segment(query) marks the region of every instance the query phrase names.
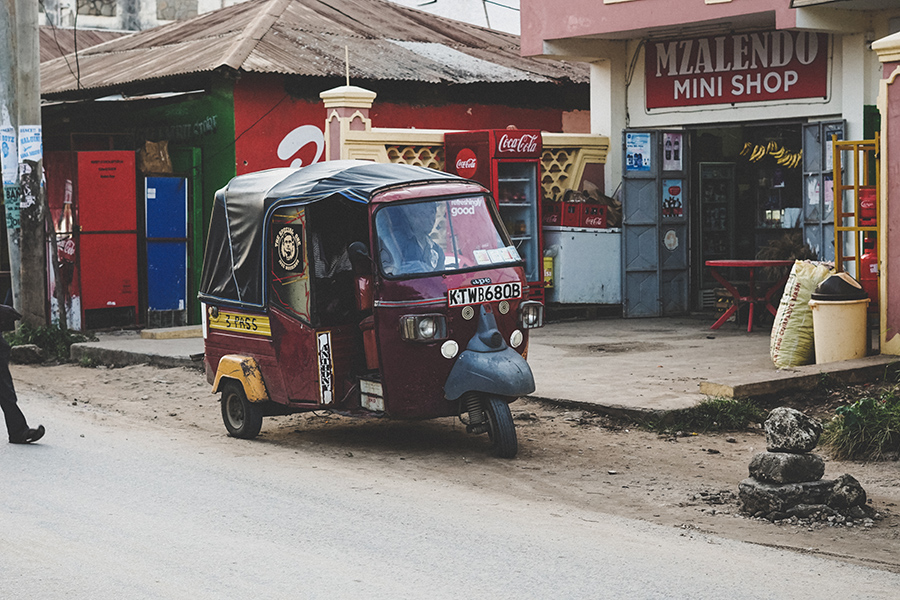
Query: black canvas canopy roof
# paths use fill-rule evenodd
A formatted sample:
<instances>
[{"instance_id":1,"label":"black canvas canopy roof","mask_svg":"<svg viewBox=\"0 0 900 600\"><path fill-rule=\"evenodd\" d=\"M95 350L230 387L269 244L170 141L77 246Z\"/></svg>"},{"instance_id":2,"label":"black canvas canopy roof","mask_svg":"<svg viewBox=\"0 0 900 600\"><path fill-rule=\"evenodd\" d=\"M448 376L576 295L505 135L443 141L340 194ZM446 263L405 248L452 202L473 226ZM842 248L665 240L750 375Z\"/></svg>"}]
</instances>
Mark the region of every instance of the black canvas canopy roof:
<instances>
[{"instance_id":1,"label":"black canvas canopy roof","mask_svg":"<svg viewBox=\"0 0 900 600\"><path fill-rule=\"evenodd\" d=\"M457 181L468 181L451 174L422 167L400 164L388 164L347 160L322 162L297 169L289 168L272 169L238 176L216 194L211 216L199 294L201 300L215 300L258 307L263 305L263 267L264 223L274 207L280 204L305 204L338 198L367 204L376 192L400 184Z\"/></svg>"}]
</instances>

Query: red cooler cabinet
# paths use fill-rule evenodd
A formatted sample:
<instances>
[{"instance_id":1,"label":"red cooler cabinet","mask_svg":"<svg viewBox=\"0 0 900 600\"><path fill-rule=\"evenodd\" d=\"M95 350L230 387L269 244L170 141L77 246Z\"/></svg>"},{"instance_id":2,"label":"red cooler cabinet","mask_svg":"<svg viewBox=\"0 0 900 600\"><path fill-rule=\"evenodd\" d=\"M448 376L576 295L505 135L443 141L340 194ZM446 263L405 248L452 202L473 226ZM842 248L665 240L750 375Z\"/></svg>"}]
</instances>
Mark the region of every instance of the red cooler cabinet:
<instances>
[{"instance_id":1,"label":"red cooler cabinet","mask_svg":"<svg viewBox=\"0 0 900 600\"><path fill-rule=\"evenodd\" d=\"M544 288L542 266L541 194L540 177L542 139L540 130L478 130L445 134L445 164L448 172L476 181L490 189L496 201L501 218L519 254L525 262L525 271L529 286L529 298L544 301Z\"/></svg>"},{"instance_id":2,"label":"red cooler cabinet","mask_svg":"<svg viewBox=\"0 0 900 600\"><path fill-rule=\"evenodd\" d=\"M46 156L47 187L50 212L56 230L58 246L55 257L51 249L47 256L59 260L62 281L56 282L51 269L51 305L56 313L54 288L58 284L65 288L67 321L70 328L86 330L130 326L137 324L139 300L135 152L126 151L88 151L82 152L49 152Z\"/></svg>"}]
</instances>

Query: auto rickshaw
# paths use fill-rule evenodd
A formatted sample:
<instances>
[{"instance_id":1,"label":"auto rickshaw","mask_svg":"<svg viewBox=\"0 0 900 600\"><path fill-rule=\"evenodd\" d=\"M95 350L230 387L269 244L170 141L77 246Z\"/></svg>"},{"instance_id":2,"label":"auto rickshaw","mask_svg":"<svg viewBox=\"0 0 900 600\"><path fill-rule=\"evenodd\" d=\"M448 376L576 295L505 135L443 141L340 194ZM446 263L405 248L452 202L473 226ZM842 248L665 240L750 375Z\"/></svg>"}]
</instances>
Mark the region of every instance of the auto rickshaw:
<instances>
[{"instance_id":1,"label":"auto rickshaw","mask_svg":"<svg viewBox=\"0 0 900 600\"><path fill-rule=\"evenodd\" d=\"M238 176L216 194L210 222L199 296L203 306L206 375L214 393L221 393L221 413L229 435L249 439L258 436L264 416L319 410L406 419L458 416L472 434L488 433L495 455L510 458L517 453L517 439L509 403L535 389L532 373L526 362L529 329L543 325L543 304L529 299L522 261L501 222L489 191L480 184L446 173L415 166L354 161L330 161L296 169L275 169Z\"/></svg>"}]
</instances>

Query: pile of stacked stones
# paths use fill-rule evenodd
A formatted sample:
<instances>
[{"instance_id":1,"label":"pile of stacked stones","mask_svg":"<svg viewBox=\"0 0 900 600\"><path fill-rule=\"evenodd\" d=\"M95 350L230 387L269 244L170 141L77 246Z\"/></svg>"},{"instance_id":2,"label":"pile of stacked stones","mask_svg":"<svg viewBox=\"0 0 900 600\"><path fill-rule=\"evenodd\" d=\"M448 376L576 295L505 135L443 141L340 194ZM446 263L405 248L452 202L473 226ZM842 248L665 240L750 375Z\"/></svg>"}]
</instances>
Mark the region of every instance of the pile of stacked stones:
<instances>
[{"instance_id":1,"label":"pile of stacked stones","mask_svg":"<svg viewBox=\"0 0 900 600\"><path fill-rule=\"evenodd\" d=\"M766 435L767 451L754 456L749 466L749 477L739 484L739 498L744 512L752 516L765 518L771 521L792 520L826 521L832 523L850 523L854 519L868 519L875 514L866 503L866 493L857 480L846 473L834 480L824 480L825 462L823 457L811 452L816 446L823 429L821 422L791 408L781 407L771 411L764 425Z\"/></svg>"}]
</instances>

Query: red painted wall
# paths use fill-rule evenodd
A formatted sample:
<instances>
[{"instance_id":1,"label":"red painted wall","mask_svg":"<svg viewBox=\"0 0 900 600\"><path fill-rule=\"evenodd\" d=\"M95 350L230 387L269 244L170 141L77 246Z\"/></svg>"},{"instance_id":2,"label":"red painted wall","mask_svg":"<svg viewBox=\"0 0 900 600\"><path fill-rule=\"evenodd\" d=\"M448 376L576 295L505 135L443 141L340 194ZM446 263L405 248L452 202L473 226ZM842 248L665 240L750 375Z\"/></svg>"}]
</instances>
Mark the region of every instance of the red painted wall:
<instances>
[{"instance_id":1,"label":"red painted wall","mask_svg":"<svg viewBox=\"0 0 900 600\"><path fill-rule=\"evenodd\" d=\"M264 76L245 73L234 85L235 147L236 171L238 175L269 168L307 165L324 158L324 133L325 109L321 101L314 102L292 98L284 89L281 77L276 75Z\"/></svg>"},{"instance_id":2,"label":"red painted wall","mask_svg":"<svg viewBox=\"0 0 900 600\"><path fill-rule=\"evenodd\" d=\"M236 172L240 174L274 167L301 166L324 159L324 124L326 113L321 101L301 100L293 98L285 92L281 76L245 74L235 83L234 90ZM538 109L520 108L498 105L472 105L450 104L438 106L417 106L393 103L382 103L376 99L370 114L374 127L433 129L505 129L509 124L521 129L538 129L555 132L562 131L563 111L556 109Z\"/></svg>"}]
</instances>

